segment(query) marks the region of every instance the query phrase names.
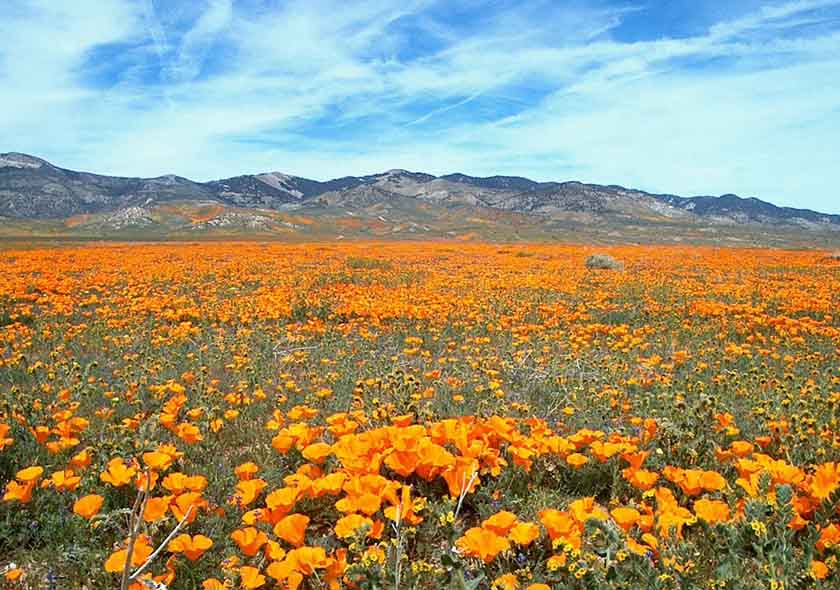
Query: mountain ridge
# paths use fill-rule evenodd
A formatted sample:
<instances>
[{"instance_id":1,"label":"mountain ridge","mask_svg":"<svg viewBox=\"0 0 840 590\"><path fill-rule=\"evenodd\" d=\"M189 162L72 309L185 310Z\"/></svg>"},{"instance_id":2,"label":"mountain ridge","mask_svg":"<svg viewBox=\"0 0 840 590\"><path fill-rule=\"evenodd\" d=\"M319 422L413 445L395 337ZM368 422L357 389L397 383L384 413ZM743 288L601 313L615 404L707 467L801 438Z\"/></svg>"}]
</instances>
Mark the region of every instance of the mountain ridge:
<instances>
[{"instance_id":1,"label":"mountain ridge","mask_svg":"<svg viewBox=\"0 0 840 590\"><path fill-rule=\"evenodd\" d=\"M216 222L201 221L203 228L226 227L240 223L245 227L274 227L271 212L329 220L338 228L348 225L348 219L365 219L371 228L388 222L399 231L432 231L419 229L445 217L463 215L465 219L493 219L496 225L593 226L681 226L704 231L747 224L765 230L840 232L840 215L780 206L752 197L732 195L686 197L670 194L657 194L613 184L604 185L572 181L539 182L520 176L475 177L458 172L439 176L399 169L361 176L350 176L320 181L274 171L201 182L173 174L150 178L110 176L61 168L41 158L17 152L0 153L0 214L7 222L69 220L80 225L103 228L112 220L117 228L154 226L161 214L179 203L191 210L214 204L227 210ZM277 225L284 231L300 225L285 220ZM194 229L195 223L184 221L183 227Z\"/></svg>"}]
</instances>

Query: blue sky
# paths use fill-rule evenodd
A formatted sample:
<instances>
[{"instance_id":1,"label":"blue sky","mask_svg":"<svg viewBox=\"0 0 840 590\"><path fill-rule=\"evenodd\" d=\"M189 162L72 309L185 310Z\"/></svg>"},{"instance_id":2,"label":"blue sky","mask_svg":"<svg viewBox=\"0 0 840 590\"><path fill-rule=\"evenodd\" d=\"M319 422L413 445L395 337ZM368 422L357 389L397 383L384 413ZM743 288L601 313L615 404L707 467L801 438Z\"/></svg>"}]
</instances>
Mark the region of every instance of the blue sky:
<instances>
[{"instance_id":1,"label":"blue sky","mask_svg":"<svg viewBox=\"0 0 840 590\"><path fill-rule=\"evenodd\" d=\"M786 205L840 212L840 0L356 0L3 0L0 15L0 150L37 154L67 168L142 177L174 173L202 180L273 170L320 179L403 168L439 174L457 171L475 175L516 174L540 180L576 179L686 195L736 193Z\"/></svg>"}]
</instances>

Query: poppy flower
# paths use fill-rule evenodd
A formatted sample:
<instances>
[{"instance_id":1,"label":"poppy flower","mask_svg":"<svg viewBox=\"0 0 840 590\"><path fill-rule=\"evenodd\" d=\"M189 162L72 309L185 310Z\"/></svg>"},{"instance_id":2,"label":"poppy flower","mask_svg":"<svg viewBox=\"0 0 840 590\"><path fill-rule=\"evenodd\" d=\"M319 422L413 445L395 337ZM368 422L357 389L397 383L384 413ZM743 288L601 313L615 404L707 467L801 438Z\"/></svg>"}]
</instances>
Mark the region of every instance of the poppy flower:
<instances>
[{"instance_id":1,"label":"poppy flower","mask_svg":"<svg viewBox=\"0 0 840 590\"><path fill-rule=\"evenodd\" d=\"M165 471L171 466L173 459L169 454L157 451L153 451L151 452L147 452L143 454L143 463L152 470Z\"/></svg>"},{"instance_id":2,"label":"poppy flower","mask_svg":"<svg viewBox=\"0 0 840 590\"><path fill-rule=\"evenodd\" d=\"M81 517L89 520L99 512L104 501L103 496L92 494L80 498L73 504L73 512Z\"/></svg>"},{"instance_id":3,"label":"poppy flower","mask_svg":"<svg viewBox=\"0 0 840 590\"><path fill-rule=\"evenodd\" d=\"M175 434L186 443L191 445L203 441L203 436L199 428L193 424L184 422L178 425Z\"/></svg>"},{"instance_id":4,"label":"poppy flower","mask_svg":"<svg viewBox=\"0 0 840 590\"><path fill-rule=\"evenodd\" d=\"M70 461L70 464L77 469L83 470L91 464L92 460L88 449L84 449L86 450L81 451L72 457Z\"/></svg>"},{"instance_id":5,"label":"poppy flower","mask_svg":"<svg viewBox=\"0 0 840 590\"><path fill-rule=\"evenodd\" d=\"M170 504L170 510L175 518L180 521L185 518L188 524L192 523L196 518L200 509L206 507L208 503L198 492L186 492L175 497Z\"/></svg>"},{"instance_id":6,"label":"poppy flower","mask_svg":"<svg viewBox=\"0 0 840 590\"><path fill-rule=\"evenodd\" d=\"M812 560L810 566L810 572L812 577L816 580L822 580L826 578L829 574L829 569L825 562L817 560Z\"/></svg>"},{"instance_id":7,"label":"poppy flower","mask_svg":"<svg viewBox=\"0 0 840 590\"><path fill-rule=\"evenodd\" d=\"M259 466L252 462L248 462L235 467L235 473L240 480L248 480L253 479L255 475L259 472Z\"/></svg>"},{"instance_id":8,"label":"poppy flower","mask_svg":"<svg viewBox=\"0 0 840 590\"><path fill-rule=\"evenodd\" d=\"M640 556L645 556L651 553L656 553L656 548L657 546L655 537L646 533L642 538L642 543L629 536L626 541L627 548L633 553Z\"/></svg>"},{"instance_id":9,"label":"poppy flower","mask_svg":"<svg viewBox=\"0 0 840 590\"><path fill-rule=\"evenodd\" d=\"M324 547L314 547L304 546L293 550L288 553L286 559L295 563L298 571L305 575L310 575L318 569L324 569L329 566L329 562Z\"/></svg>"},{"instance_id":10,"label":"poppy flower","mask_svg":"<svg viewBox=\"0 0 840 590\"><path fill-rule=\"evenodd\" d=\"M78 487L81 481L81 477L75 474L74 470L66 469L65 470L57 471L52 474L50 479L43 482L42 487L50 487L60 492L73 491Z\"/></svg>"},{"instance_id":11,"label":"poppy flower","mask_svg":"<svg viewBox=\"0 0 840 590\"><path fill-rule=\"evenodd\" d=\"M833 494L836 489L840 486L840 470L837 463L824 463L817 467L811 481L811 495L818 500L823 501Z\"/></svg>"},{"instance_id":12,"label":"poppy flower","mask_svg":"<svg viewBox=\"0 0 840 590\"><path fill-rule=\"evenodd\" d=\"M747 441L739 440L738 441L734 441L730 444L730 448L733 454L737 457L745 457L752 453L755 448L753 444Z\"/></svg>"},{"instance_id":13,"label":"poppy flower","mask_svg":"<svg viewBox=\"0 0 840 590\"><path fill-rule=\"evenodd\" d=\"M478 461L471 457L456 457L455 464L443 472L443 477L447 484L451 496L457 498L461 495L467 493L473 493L481 481L478 475L479 469Z\"/></svg>"},{"instance_id":14,"label":"poppy flower","mask_svg":"<svg viewBox=\"0 0 840 590\"><path fill-rule=\"evenodd\" d=\"M705 498L695 501L694 510L697 517L711 524L726 522L729 518L729 507L725 502L718 500L711 500Z\"/></svg>"},{"instance_id":15,"label":"poppy flower","mask_svg":"<svg viewBox=\"0 0 840 590\"><path fill-rule=\"evenodd\" d=\"M230 502L240 506L247 506L255 501L265 487L267 487L267 482L261 479L240 480L236 485L236 491Z\"/></svg>"},{"instance_id":16,"label":"poppy flower","mask_svg":"<svg viewBox=\"0 0 840 590\"><path fill-rule=\"evenodd\" d=\"M304 544L306 529L310 521L310 517L300 514L293 514L284 517L275 525L273 530L275 535L292 545L298 547Z\"/></svg>"},{"instance_id":17,"label":"poppy flower","mask_svg":"<svg viewBox=\"0 0 840 590\"><path fill-rule=\"evenodd\" d=\"M209 538L203 535L199 534L192 536L185 534L180 534L169 543L168 548L170 552L182 554L191 561L195 561L201 557L206 551L212 547L213 541Z\"/></svg>"},{"instance_id":18,"label":"poppy flower","mask_svg":"<svg viewBox=\"0 0 840 590\"><path fill-rule=\"evenodd\" d=\"M521 522L514 525L510 530L508 534L508 539L520 546L528 546L540 536L540 528L535 523L527 522Z\"/></svg>"},{"instance_id":19,"label":"poppy flower","mask_svg":"<svg viewBox=\"0 0 840 590\"><path fill-rule=\"evenodd\" d=\"M115 458L110 460L105 471L100 474L100 479L104 482L116 487L120 487L131 483L132 479L138 471L134 467L126 465L122 458Z\"/></svg>"},{"instance_id":20,"label":"poppy flower","mask_svg":"<svg viewBox=\"0 0 840 590\"><path fill-rule=\"evenodd\" d=\"M606 512L596 503L594 497L583 497L572 502L569 506L569 511L573 518L583 525L590 519L603 520L607 520L608 516Z\"/></svg>"},{"instance_id":21,"label":"poppy flower","mask_svg":"<svg viewBox=\"0 0 840 590\"><path fill-rule=\"evenodd\" d=\"M11 427L7 424L0 422L0 452L14 443L14 439L8 436Z\"/></svg>"},{"instance_id":22,"label":"poppy flower","mask_svg":"<svg viewBox=\"0 0 840 590\"><path fill-rule=\"evenodd\" d=\"M132 553L131 566L138 567L143 564L153 551L153 548L150 544L147 536L141 535L135 542ZM111 554L105 563L104 568L106 572L113 573L120 573L124 570L126 562L128 558L128 549L119 549Z\"/></svg>"},{"instance_id":23,"label":"poppy flower","mask_svg":"<svg viewBox=\"0 0 840 590\"><path fill-rule=\"evenodd\" d=\"M606 462L612 457L619 454L625 450L625 444L621 443L617 443L600 441L595 441L591 444L590 448L593 455L599 462Z\"/></svg>"},{"instance_id":24,"label":"poppy flower","mask_svg":"<svg viewBox=\"0 0 840 590\"><path fill-rule=\"evenodd\" d=\"M40 478L44 471L43 467L37 466L33 466L18 471L15 476L15 477L19 482L24 483L35 481Z\"/></svg>"},{"instance_id":25,"label":"poppy flower","mask_svg":"<svg viewBox=\"0 0 840 590\"><path fill-rule=\"evenodd\" d=\"M626 507L618 507L609 512L615 522L626 532L627 532L638 522L641 517L640 512L634 508Z\"/></svg>"},{"instance_id":26,"label":"poppy flower","mask_svg":"<svg viewBox=\"0 0 840 590\"><path fill-rule=\"evenodd\" d=\"M399 521L414 527L424 521L422 516L416 514L426 506L426 499L422 497L412 500L411 495L411 487L407 485L401 486L400 501L394 505L385 508L384 513L387 518L395 522Z\"/></svg>"},{"instance_id":27,"label":"poppy flower","mask_svg":"<svg viewBox=\"0 0 840 590\"><path fill-rule=\"evenodd\" d=\"M171 494L166 496L158 497L151 497L146 500L146 505L143 514L143 520L148 523L156 522L165 517L170 507L170 505L175 497Z\"/></svg>"},{"instance_id":28,"label":"poppy flower","mask_svg":"<svg viewBox=\"0 0 840 590\"><path fill-rule=\"evenodd\" d=\"M246 527L248 528L234 530L231 534L230 537L239 547L243 554L250 557L256 555L259 550L269 539L264 532L260 531L254 527Z\"/></svg>"},{"instance_id":29,"label":"poppy flower","mask_svg":"<svg viewBox=\"0 0 840 590\"><path fill-rule=\"evenodd\" d=\"M335 506L340 512L347 513L360 512L367 515L372 515L379 511L382 503L382 497L374 493L365 492L361 494L348 496L336 502Z\"/></svg>"},{"instance_id":30,"label":"poppy flower","mask_svg":"<svg viewBox=\"0 0 840 590\"><path fill-rule=\"evenodd\" d=\"M589 462L589 459L584 455L580 453L573 453L566 457L566 462L571 466L576 469L581 467Z\"/></svg>"},{"instance_id":31,"label":"poppy flower","mask_svg":"<svg viewBox=\"0 0 840 590\"><path fill-rule=\"evenodd\" d=\"M9 502L16 501L24 504L31 501L33 491L36 486L36 482L32 481L22 484L17 481L12 481L7 484L5 493L3 497L3 502Z\"/></svg>"},{"instance_id":32,"label":"poppy flower","mask_svg":"<svg viewBox=\"0 0 840 590\"><path fill-rule=\"evenodd\" d=\"M672 505L658 511L657 523L659 530L661 536L669 536L672 530L678 539L683 539L683 526L696 523L696 518L691 512L684 508L676 505Z\"/></svg>"},{"instance_id":33,"label":"poppy flower","mask_svg":"<svg viewBox=\"0 0 840 590\"><path fill-rule=\"evenodd\" d=\"M322 464L331 453L332 455L332 446L323 442L317 442L319 443L314 443L307 446L303 449L302 454L304 458L317 464Z\"/></svg>"},{"instance_id":34,"label":"poppy flower","mask_svg":"<svg viewBox=\"0 0 840 590\"><path fill-rule=\"evenodd\" d=\"M276 520L271 519L276 522L281 517L290 512L294 507L300 494L299 490L294 488L284 487L273 491L265 497L265 503L267 507L272 513L273 516L276 515Z\"/></svg>"},{"instance_id":35,"label":"poppy flower","mask_svg":"<svg viewBox=\"0 0 840 590\"><path fill-rule=\"evenodd\" d=\"M552 541L560 539L565 541L580 534L579 523L573 519L569 513L560 511L555 509L545 509L539 513L540 521L547 531Z\"/></svg>"},{"instance_id":36,"label":"poppy flower","mask_svg":"<svg viewBox=\"0 0 840 590\"><path fill-rule=\"evenodd\" d=\"M368 527L369 531L373 529L373 523L372 519L356 514L350 514L341 518L336 522L335 529L336 534L339 538L346 539L354 537L361 528Z\"/></svg>"},{"instance_id":37,"label":"poppy flower","mask_svg":"<svg viewBox=\"0 0 840 590\"><path fill-rule=\"evenodd\" d=\"M727 487L727 482L720 473L713 471L704 471L700 478L700 482L704 490L708 492L720 491Z\"/></svg>"},{"instance_id":38,"label":"poppy flower","mask_svg":"<svg viewBox=\"0 0 840 590\"><path fill-rule=\"evenodd\" d=\"M506 536L517 522L517 516L509 511L501 511L486 519L481 523L481 527L491 531L501 536Z\"/></svg>"},{"instance_id":39,"label":"poppy flower","mask_svg":"<svg viewBox=\"0 0 840 590\"><path fill-rule=\"evenodd\" d=\"M260 573L260 570L254 567L248 566L243 566L239 569L240 583L240 587L244 590L255 590L264 586L267 581L266 577Z\"/></svg>"},{"instance_id":40,"label":"poppy flower","mask_svg":"<svg viewBox=\"0 0 840 590\"><path fill-rule=\"evenodd\" d=\"M515 574L508 573L494 579L491 585L491 588L497 590L518 590L519 586L518 580Z\"/></svg>"},{"instance_id":41,"label":"poppy flower","mask_svg":"<svg viewBox=\"0 0 840 590\"><path fill-rule=\"evenodd\" d=\"M492 562L499 553L510 549L510 542L504 537L498 535L492 531L478 527L474 527L467 530L463 536L456 540L455 545L465 556L481 559L486 564Z\"/></svg>"},{"instance_id":42,"label":"poppy flower","mask_svg":"<svg viewBox=\"0 0 840 590\"><path fill-rule=\"evenodd\" d=\"M266 558L272 561L278 561L285 558L287 552L278 542L270 539L263 547L263 553Z\"/></svg>"},{"instance_id":43,"label":"poppy flower","mask_svg":"<svg viewBox=\"0 0 840 590\"><path fill-rule=\"evenodd\" d=\"M658 473L643 469L638 469L630 467L623 470L622 475L634 488L645 491L651 489L656 483L660 476Z\"/></svg>"},{"instance_id":44,"label":"poppy flower","mask_svg":"<svg viewBox=\"0 0 840 590\"><path fill-rule=\"evenodd\" d=\"M816 548L821 551L835 547L840 545L840 527L833 523L820 530L820 535L815 544Z\"/></svg>"}]
</instances>

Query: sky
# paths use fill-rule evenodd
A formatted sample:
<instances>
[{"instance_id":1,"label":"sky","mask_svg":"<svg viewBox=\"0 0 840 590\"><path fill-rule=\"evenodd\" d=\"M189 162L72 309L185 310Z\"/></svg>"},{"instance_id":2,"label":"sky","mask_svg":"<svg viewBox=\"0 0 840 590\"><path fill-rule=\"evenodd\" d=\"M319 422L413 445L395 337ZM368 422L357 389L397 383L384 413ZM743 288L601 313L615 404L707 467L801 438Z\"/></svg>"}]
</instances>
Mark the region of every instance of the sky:
<instances>
[{"instance_id":1,"label":"sky","mask_svg":"<svg viewBox=\"0 0 840 590\"><path fill-rule=\"evenodd\" d=\"M538 180L579 180L689 196L734 193L784 205L840 212L840 0L2 0L0 7L0 149L37 155L65 168L128 176L155 176L174 173L200 181L274 170L321 180L402 168L436 174L519 175Z\"/></svg>"}]
</instances>

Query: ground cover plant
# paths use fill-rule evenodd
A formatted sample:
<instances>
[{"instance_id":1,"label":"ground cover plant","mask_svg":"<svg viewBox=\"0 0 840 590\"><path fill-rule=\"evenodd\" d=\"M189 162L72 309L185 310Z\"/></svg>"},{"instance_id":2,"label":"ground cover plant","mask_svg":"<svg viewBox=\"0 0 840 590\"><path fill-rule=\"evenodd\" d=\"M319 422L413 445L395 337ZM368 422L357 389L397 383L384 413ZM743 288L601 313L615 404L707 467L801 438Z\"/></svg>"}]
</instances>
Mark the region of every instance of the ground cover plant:
<instances>
[{"instance_id":1,"label":"ground cover plant","mask_svg":"<svg viewBox=\"0 0 840 590\"><path fill-rule=\"evenodd\" d=\"M6 249L0 255L0 569L7 588L231 588L532 590L586 588L838 588L840 445L837 414L840 395L840 262L825 252L673 247L508 246L468 244L172 244ZM602 253L621 263L614 268L587 268L586 259Z\"/></svg>"}]
</instances>

